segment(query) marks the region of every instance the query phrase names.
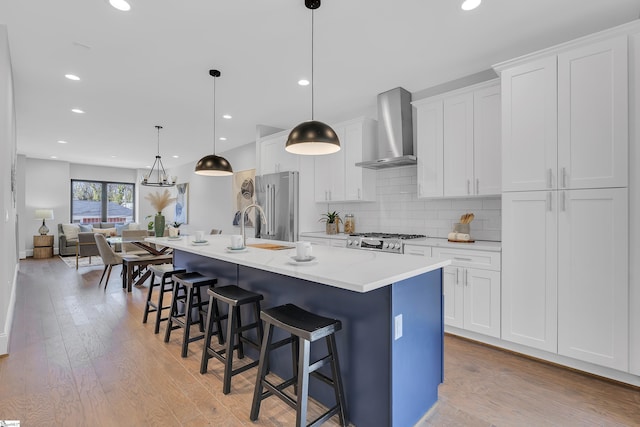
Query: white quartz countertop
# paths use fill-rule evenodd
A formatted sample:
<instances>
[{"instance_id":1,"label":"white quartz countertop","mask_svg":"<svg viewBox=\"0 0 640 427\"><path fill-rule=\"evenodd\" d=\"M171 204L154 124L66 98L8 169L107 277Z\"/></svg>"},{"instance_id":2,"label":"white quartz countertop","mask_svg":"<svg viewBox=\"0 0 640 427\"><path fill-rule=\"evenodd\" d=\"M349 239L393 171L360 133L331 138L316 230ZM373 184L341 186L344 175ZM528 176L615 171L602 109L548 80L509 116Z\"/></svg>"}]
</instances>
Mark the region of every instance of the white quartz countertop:
<instances>
[{"instance_id":1,"label":"white quartz countertop","mask_svg":"<svg viewBox=\"0 0 640 427\"><path fill-rule=\"evenodd\" d=\"M230 239L229 235L207 235L208 244L195 246L192 242L194 236L184 236L177 240L170 239L166 237L152 237L144 239L149 242L200 255L263 270L336 287L357 292L368 292L391 284L406 279L444 267L451 264L451 260L422 257L412 257L395 254L339 248L319 245L313 247L314 261L305 263L296 263L291 257L295 256L294 243L273 241L262 239L247 239L247 244L258 243L273 243L291 246L291 249L277 250L262 249L249 246L242 252L229 250Z\"/></svg>"},{"instance_id":2,"label":"white quartz countertop","mask_svg":"<svg viewBox=\"0 0 640 427\"><path fill-rule=\"evenodd\" d=\"M473 243L462 243L450 242L445 238L434 238L428 237L422 238L405 240L404 243L409 245L450 248L461 249L479 250L497 252L501 252L501 242L493 241L487 241L477 240ZM304 240L305 237L314 238L337 239L346 240L348 234L341 233L333 235L329 235L324 232L302 232L299 239Z\"/></svg>"}]
</instances>

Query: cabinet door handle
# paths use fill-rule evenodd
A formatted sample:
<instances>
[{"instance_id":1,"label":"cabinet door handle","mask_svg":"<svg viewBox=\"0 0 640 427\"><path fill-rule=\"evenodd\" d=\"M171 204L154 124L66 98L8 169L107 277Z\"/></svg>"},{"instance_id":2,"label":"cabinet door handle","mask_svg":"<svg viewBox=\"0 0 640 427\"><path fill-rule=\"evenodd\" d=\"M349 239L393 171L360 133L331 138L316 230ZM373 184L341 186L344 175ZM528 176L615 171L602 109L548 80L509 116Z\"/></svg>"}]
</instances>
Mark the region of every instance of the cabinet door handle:
<instances>
[{"instance_id":1,"label":"cabinet door handle","mask_svg":"<svg viewBox=\"0 0 640 427\"><path fill-rule=\"evenodd\" d=\"M562 187L565 188L567 187L566 180L566 168L564 167L563 166L561 170L562 176Z\"/></svg>"},{"instance_id":2,"label":"cabinet door handle","mask_svg":"<svg viewBox=\"0 0 640 427\"><path fill-rule=\"evenodd\" d=\"M457 268L456 269L456 284L459 284L460 283L459 278L459 270L461 269Z\"/></svg>"},{"instance_id":3,"label":"cabinet door handle","mask_svg":"<svg viewBox=\"0 0 640 427\"><path fill-rule=\"evenodd\" d=\"M553 173L551 168L548 169L547 178L547 186L548 188L552 188L552 180L553 178L552 173Z\"/></svg>"},{"instance_id":4,"label":"cabinet door handle","mask_svg":"<svg viewBox=\"0 0 640 427\"><path fill-rule=\"evenodd\" d=\"M478 195L479 193L479 180L480 179L476 178L476 187L475 194Z\"/></svg>"},{"instance_id":5,"label":"cabinet door handle","mask_svg":"<svg viewBox=\"0 0 640 427\"><path fill-rule=\"evenodd\" d=\"M332 200L332 194L330 189L328 193L329 193L329 200Z\"/></svg>"},{"instance_id":6,"label":"cabinet door handle","mask_svg":"<svg viewBox=\"0 0 640 427\"><path fill-rule=\"evenodd\" d=\"M561 195L561 211L566 211L566 191L563 191Z\"/></svg>"},{"instance_id":7,"label":"cabinet door handle","mask_svg":"<svg viewBox=\"0 0 640 427\"><path fill-rule=\"evenodd\" d=\"M419 195L422 195L423 194L422 185L420 182L418 185L418 189Z\"/></svg>"},{"instance_id":8,"label":"cabinet door handle","mask_svg":"<svg viewBox=\"0 0 640 427\"><path fill-rule=\"evenodd\" d=\"M548 191L546 200L547 210L550 212L552 212L552 195L550 191L549 193Z\"/></svg>"},{"instance_id":9,"label":"cabinet door handle","mask_svg":"<svg viewBox=\"0 0 640 427\"><path fill-rule=\"evenodd\" d=\"M467 179L467 194L470 194L470 181L471 180Z\"/></svg>"},{"instance_id":10,"label":"cabinet door handle","mask_svg":"<svg viewBox=\"0 0 640 427\"><path fill-rule=\"evenodd\" d=\"M455 257L452 259L459 261L466 261L470 262L473 261L472 258Z\"/></svg>"},{"instance_id":11,"label":"cabinet door handle","mask_svg":"<svg viewBox=\"0 0 640 427\"><path fill-rule=\"evenodd\" d=\"M361 198L361 190L362 189L358 188L357 193L357 199L360 200Z\"/></svg>"},{"instance_id":12,"label":"cabinet door handle","mask_svg":"<svg viewBox=\"0 0 640 427\"><path fill-rule=\"evenodd\" d=\"M464 272L464 278L465 286L468 286L468 270L466 269L464 270L465 274Z\"/></svg>"}]
</instances>

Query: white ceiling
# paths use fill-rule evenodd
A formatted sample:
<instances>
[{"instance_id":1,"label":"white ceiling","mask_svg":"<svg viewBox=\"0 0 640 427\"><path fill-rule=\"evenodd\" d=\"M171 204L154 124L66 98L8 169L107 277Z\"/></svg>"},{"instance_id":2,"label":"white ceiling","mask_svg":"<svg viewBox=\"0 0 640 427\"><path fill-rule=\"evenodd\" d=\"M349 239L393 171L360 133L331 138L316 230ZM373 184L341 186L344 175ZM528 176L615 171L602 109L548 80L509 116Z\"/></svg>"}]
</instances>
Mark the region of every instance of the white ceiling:
<instances>
[{"instance_id":1,"label":"white ceiling","mask_svg":"<svg viewBox=\"0 0 640 427\"><path fill-rule=\"evenodd\" d=\"M230 113L233 120L217 119L216 133L229 139L217 142L217 153L254 141L258 123L286 129L310 118L311 90L296 84L301 77L311 77L311 13L300 0L130 0L131 12L116 11L104 0L0 0L0 24L7 24L13 66L19 154L40 158L56 157L69 162L135 168L149 166L156 152L157 135L154 125L161 125L160 146L165 168L192 162L213 151L213 79L207 72L214 67L223 73L216 81L217 114ZM484 0L480 8L467 13L460 9L461 0L325 0L315 14L315 118L329 123L375 112L376 94L401 85L412 93L491 68L493 64L587 34L637 19L640 14L639 0ZM83 79L77 83L63 78L66 73L75 73ZM71 107L85 110L83 116L70 112Z\"/></svg>"}]
</instances>

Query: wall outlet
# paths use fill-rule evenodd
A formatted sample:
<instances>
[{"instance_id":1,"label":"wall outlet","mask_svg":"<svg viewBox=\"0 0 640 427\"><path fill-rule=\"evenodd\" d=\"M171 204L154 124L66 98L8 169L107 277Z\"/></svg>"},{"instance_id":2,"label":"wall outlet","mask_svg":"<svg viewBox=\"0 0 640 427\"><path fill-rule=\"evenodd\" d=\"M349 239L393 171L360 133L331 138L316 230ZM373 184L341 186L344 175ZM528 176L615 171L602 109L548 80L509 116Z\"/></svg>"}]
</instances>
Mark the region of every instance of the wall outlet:
<instances>
[{"instance_id":1,"label":"wall outlet","mask_svg":"<svg viewBox=\"0 0 640 427\"><path fill-rule=\"evenodd\" d=\"M403 331L403 318L402 314L400 314L394 317L394 339L397 340L402 337Z\"/></svg>"}]
</instances>

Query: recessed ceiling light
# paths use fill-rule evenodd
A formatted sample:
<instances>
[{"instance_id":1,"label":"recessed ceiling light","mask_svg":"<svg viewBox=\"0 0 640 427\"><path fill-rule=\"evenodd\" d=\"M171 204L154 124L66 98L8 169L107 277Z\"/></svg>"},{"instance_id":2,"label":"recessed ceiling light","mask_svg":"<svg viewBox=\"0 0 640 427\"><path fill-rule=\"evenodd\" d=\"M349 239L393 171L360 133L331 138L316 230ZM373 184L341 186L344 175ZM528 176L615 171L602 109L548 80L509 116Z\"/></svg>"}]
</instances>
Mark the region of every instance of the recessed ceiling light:
<instances>
[{"instance_id":1,"label":"recessed ceiling light","mask_svg":"<svg viewBox=\"0 0 640 427\"><path fill-rule=\"evenodd\" d=\"M61 144L67 144L67 141L61 140L56 141Z\"/></svg>"},{"instance_id":2,"label":"recessed ceiling light","mask_svg":"<svg viewBox=\"0 0 640 427\"><path fill-rule=\"evenodd\" d=\"M50 156L51 159L57 159L57 156Z\"/></svg>"},{"instance_id":3,"label":"recessed ceiling light","mask_svg":"<svg viewBox=\"0 0 640 427\"><path fill-rule=\"evenodd\" d=\"M150 169L152 168L150 167L152 166L148 165L146 166L145 167L145 168Z\"/></svg>"},{"instance_id":4,"label":"recessed ceiling light","mask_svg":"<svg viewBox=\"0 0 640 427\"><path fill-rule=\"evenodd\" d=\"M226 137L220 137L219 140L224 141L228 140L227 139Z\"/></svg>"},{"instance_id":5,"label":"recessed ceiling light","mask_svg":"<svg viewBox=\"0 0 640 427\"><path fill-rule=\"evenodd\" d=\"M115 155L111 155L111 158L115 158L118 156Z\"/></svg>"},{"instance_id":6,"label":"recessed ceiling light","mask_svg":"<svg viewBox=\"0 0 640 427\"><path fill-rule=\"evenodd\" d=\"M73 112L78 114L82 114L86 113L82 110L74 108L75 109L70 110Z\"/></svg>"},{"instance_id":7,"label":"recessed ceiling light","mask_svg":"<svg viewBox=\"0 0 640 427\"><path fill-rule=\"evenodd\" d=\"M225 119L231 119L232 117L232 116L228 114L224 114L222 117Z\"/></svg>"},{"instance_id":8,"label":"recessed ceiling light","mask_svg":"<svg viewBox=\"0 0 640 427\"><path fill-rule=\"evenodd\" d=\"M173 155L172 157L177 159L178 157L179 159L179 155Z\"/></svg>"},{"instance_id":9,"label":"recessed ceiling light","mask_svg":"<svg viewBox=\"0 0 640 427\"><path fill-rule=\"evenodd\" d=\"M298 81L298 84L301 86L306 86L310 84L309 80L306 79L302 79Z\"/></svg>"},{"instance_id":10,"label":"recessed ceiling light","mask_svg":"<svg viewBox=\"0 0 640 427\"><path fill-rule=\"evenodd\" d=\"M77 81L81 80L80 79L77 75L71 74L65 74L65 77L70 80Z\"/></svg>"},{"instance_id":11,"label":"recessed ceiling light","mask_svg":"<svg viewBox=\"0 0 640 427\"><path fill-rule=\"evenodd\" d=\"M125 0L109 0L109 4L115 8L121 11L129 11L131 7L129 3Z\"/></svg>"},{"instance_id":12,"label":"recessed ceiling light","mask_svg":"<svg viewBox=\"0 0 640 427\"><path fill-rule=\"evenodd\" d=\"M468 11L472 10L476 8L481 4L481 0L464 0L461 6L462 10Z\"/></svg>"}]
</instances>

